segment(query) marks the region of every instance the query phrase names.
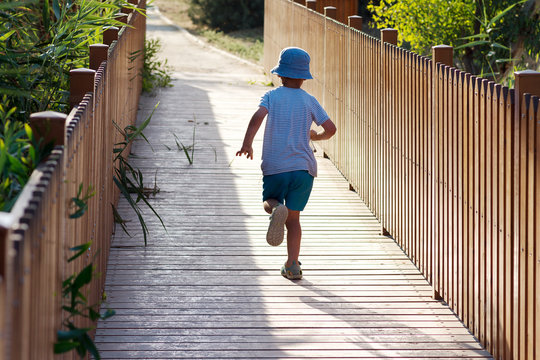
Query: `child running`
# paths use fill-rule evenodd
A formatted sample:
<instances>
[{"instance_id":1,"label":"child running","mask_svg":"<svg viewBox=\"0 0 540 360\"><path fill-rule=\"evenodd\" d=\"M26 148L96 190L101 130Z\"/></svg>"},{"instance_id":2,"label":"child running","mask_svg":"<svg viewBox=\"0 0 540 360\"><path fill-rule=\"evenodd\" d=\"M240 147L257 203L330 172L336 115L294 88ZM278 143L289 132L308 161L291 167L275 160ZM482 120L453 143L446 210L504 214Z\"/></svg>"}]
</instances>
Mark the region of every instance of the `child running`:
<instances>
[{"instance_id":1,"label":"child running","mask_svg":"<svg viewBox=\"0 0 540 360\"><path fill-rule=\"evenodd\" d=\"M253 140L266 115L268 115L264 135L261 167L263 174L263 206L265 211L270 214L270 221L267 233L267 242L274 247L282 243L284 235L284 225L287 229L287 244L288 258L281 270L281 274L288 279L302 279L302 272L299 260L301 237L300 212L304 210L311 192L314 178L317 174L317 164L312 150L309 145L310 140L325 140L330 138L336 133L336 127L317 100L301 88L304 80L313 78L309 70L310 56L305 50L295 47L289 47L281 50L278 65L270 71L279 76L283 86L269 91L262 97L259 107L250 120L241 149L237 152L236 156L246 155L248 159L253 159ZM313 122L323 128L322 132L318 133L310 128Z\"/></svg>"}]
</instances>

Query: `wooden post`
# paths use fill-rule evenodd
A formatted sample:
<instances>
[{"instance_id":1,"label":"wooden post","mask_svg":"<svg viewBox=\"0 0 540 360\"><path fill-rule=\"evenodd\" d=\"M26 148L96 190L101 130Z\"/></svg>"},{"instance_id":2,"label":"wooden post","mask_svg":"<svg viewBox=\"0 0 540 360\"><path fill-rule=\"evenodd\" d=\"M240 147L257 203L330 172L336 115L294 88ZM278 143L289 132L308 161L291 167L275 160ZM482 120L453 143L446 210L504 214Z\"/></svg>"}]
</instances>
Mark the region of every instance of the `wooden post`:
<instances>
[{"instance_id":1,"label":"wooden post","mask_svg":"<svg viewBox=\"0 0 540 360\"><path fill-rule=\"evenodd\" d=\"M348 26L355 29L362 31L363 22L363 18L361 16L355 15L353 15L348 17Z\"/></svg>"},{"instance_id":2,"label":"wooden post","mask_svg":"<svg viewBox=\"0 0 540 360\"><path fill-rule=\"evenodd\" d=\"M311 10L316 11L316 0L306 0L306 7Z\"/></svg>"},{"instance_id":3,"label":"wooden post","mask_svg":"<svg viewBox=\"0 0 540 360\"><path fill-rule=\"evenodd\" d=\"M324 13L325 17L327 17L331 18L335 20L337 19L337 11L336 7L331 6L327 6L325 7L324 8Z\"/></svg>"},{"instance_id":4,"label":"wooden post","mask_svg":"<svg viewBox=\"0 0 540 360\"><path fill-rule=\"evenodd\" d=\"M90 69L97 71L102 62L107 60L108 56L108 52L109 46L104 44L94 44L89 46L89 63Z\"/></svg>"},{"instance_id":5,"label":"wooden post","mask_svg":"<svg viewBox=\"0 0 540 360\"><path fill-rule=\"evenodd\" d=\"M94 92L94 80L96 71L91 69L82 68L80 69L75 69L70 71L70 98L69 96L70 105L72 108L78 105L82 100L84 96L87 92Z\"/></svg>"},{"instance_id":6,"label":"wooden post","mask_svg":"<svg viewBox=\"0 0 540 360\"><path fill-rule=\"evenodd\" d=\"M398 36L398 32L396 29L390 28L386 28L381 30L381 41L384 43L389 43L395 45L397 45Z\"/></svg>"},{"instance_id":7,"label":"wooden post","mask_svg":"<svg viewBox=\"0 0 540 360\"><path fill-rule=\"evenodd\" d=\"M44 139L45 144L52 142L55 145L64 145L65 141L65 130L67 115L58 112L50 111L40 112L31 114L29 122L32 131L37 139Z\"/></svg>"},{"instance_id":8,"label":"wooden post","mask_svg":"<svg viewBox=\"0 0 540 360\"><path fill-rule=\"evenodd\" d=\"M432 47L432 52L433 62L434 64L439 63L441 63L448 66L453 66L453 48L452 46L444 45L439 45Z\"/></svg>"},{"instance_id":9,"label":"wooden post","mask_svg":"<svg viewBox=\"0 0 540 360\"><path fill-rule=\"evenodd\" d=\"M527 202L526 197L531 195L527 188L531 180L527 178L527 171L531 161L527 155L532 149L536 146L527 144L528 137L530 132L529 121L524 115L526 111L522 107L525 94L540 96L540 73L532 70L515 72L514 101L514 113L513 126L514 136L512 180L513 184L512 199L512 205L513 217L512 221L513 243L513 286L512 290L513 296L513 326L514 358L526 358L531 349L527 352L527 346L531 346L527 339L527 322L534 322L532 312L527 312L527 302L531 300L528 296L529 288L535 275L530 270L529 260L534 262L534 252L531 257L531 246L539 246L528 243L527 234L527 229L530 219L527 219ZM536 296L539 296L538 289L536 289Z\"/></svg>"},{"instance_id":10,"label":"wooden post","mask_svg":"<svg viewBox=\"0 0 540 360\"><path fill-rule=\"evenodd\" d=\"M103 33L103 43L106 45L110 46L113 42L113 41L117 41L118 39L119 28L117 27L111 26L106 29Z\"/></svg>"},{"instance_id":11,"label":"wooden post","mask_svg":"<svg viewBox=\"0 0 540 360\"><path fill-rule=\"evenodd\" d=\"M438 114L438 101L439 83L437 69L437 63L449 66L453 66L453 47L446 45L437 45L432 48L432 82L433 86L432 91L432 119L433 123L432 128L432 161L431 165L432 169L432 197L433 201L432 214L433 229L432 234L432 280L433 291L432 298L440 301L442 297L438 290L439 288L439 276L440 272L439 255L440 250L439 241L439 219L440 221L438 206L439 208L439 173L437 160L439 151L439 139L441 126Z\"/></svg>"},{"instance_id":12,"label":"wooden post","mask_svg":"<svg viewBox=\"0 0 540 360\"><path fill-rule=\"evenodd\" d=\"M537 96L540 96L540 72L529 70L523 71L518 71L514 73L515 77L515 119L519 119L521 116L521 104L523 95L526 93Z\"/></svg>"}]
</instances>

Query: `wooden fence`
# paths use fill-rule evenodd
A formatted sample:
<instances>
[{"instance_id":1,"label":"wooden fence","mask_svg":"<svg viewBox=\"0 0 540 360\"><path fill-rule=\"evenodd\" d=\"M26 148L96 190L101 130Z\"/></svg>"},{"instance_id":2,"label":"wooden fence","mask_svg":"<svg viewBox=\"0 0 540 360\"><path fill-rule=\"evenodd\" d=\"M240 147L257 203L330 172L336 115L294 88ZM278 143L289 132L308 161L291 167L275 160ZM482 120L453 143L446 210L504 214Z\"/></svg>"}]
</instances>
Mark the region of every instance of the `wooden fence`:
<instances>
[{"instance_id":1,"label":"wooden fence","mask_svg":"<svg viewBox=\"0 0 540 360\"><path fill-rule=\"evenodd\" d=\"M540 355L540 197L540 131L539 98L525 93L540 95L540 73L529 71L516 73L515 90L452 68L452 47L435 46L432 60L397 47L397 32L392 29L383 29L381 41L361 32L361 19L356 16L350 17L350 27L303 5L287 0L267 0L265 7L265 67L268 71L276 64L281 48L296 45L307 50L312 58L311 69L315 79L306 82L304 87L321 101L338 128L336 136L321 146L382 223L382 232L393 237L434 287L434 297L443 299L497 359L539 359ZM335 10L327 9L327 15L335 16Z\"/></svg>"},{"instance_id":2,"label":"wooden fence","mask_svg":"<svg viewBox=\"0 0 540 360\"><path fill-rule=\"evenodd\" d=\"M52 359L56 335L67 315L62 309L61 282L93 261L97 275L88 286L88 304L100 303L102 297L107 260L114 223L111 204L116 204L119 193L113 182L113 145L121 139L113 125L114 120L121 128L135 123L139 96L142 88L140 73L142 67L146 20L142 13L125 11L129 13L117 17L129 25L121 28L110 27L104 34L104 44L90 46L90 69L71 70L71 84L70 101L74 107L69 115L47 112L30 115L30 123L36 134L57 144L50 158L35 170L11 212L0 214L0 238L1 242L0 263L0 359ZM91 186L96 194L88 201L88 210L80 219L70 219L68 215L75 211L70 200L76 196L80 184L84 190ZM71 263L66 262L74 253L68 249L92 241L91 248L81 257ZM145 0L130 1L143 11L146 6ZM73 352L62 356L67 359L79 357ZM89 321L81 321L80 326L93 326Z\"/></svg>"}]
</instances>

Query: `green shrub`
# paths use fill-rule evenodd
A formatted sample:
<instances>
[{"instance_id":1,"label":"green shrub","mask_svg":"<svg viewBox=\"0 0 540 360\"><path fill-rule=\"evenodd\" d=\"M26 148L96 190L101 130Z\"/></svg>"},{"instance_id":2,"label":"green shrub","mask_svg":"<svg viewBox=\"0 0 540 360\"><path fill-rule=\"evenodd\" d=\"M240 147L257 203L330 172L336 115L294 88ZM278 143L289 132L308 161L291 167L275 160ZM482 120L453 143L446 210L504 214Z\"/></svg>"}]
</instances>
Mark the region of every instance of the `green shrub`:
<instances>
[{"instance_id":1,"label":"green shrub","mask_svg":"<svg viewBox=\"0 0 540 360\"><path fill-rule=\"evenodd\" d=\"M13 116L17 109L10 106L9 101L5 95L0 100L0 211L9 212L12 208L35 167L49 154L52 147L50 144L45 147L35 139L29 126L21 122L14 120Z\"/></svg>"},{"instance_id":2,"label":"green shrub","mask_svg":"<svg viewBox=\"0 0 540 360\"><path fill-rule=\"evenodd\" d=\"M34 140L30 129L25 125L31 113L47 110L52 110L67 113L69 92L69 70L80 67L88 67L89 57L88 45L100 42L104 25L115 25L114 14L120 9L120 0L81 0L76 3L71 0L19 0L0 2L0 211L10 211L33 170L47 154L48 150Z\"/></svg>"},{"instance_id":3,"label":"green shrub","mask_svg":"<svg viewBox=\"0 0 540 360\"><path fill-rule=\"evenodd\" d=\"M247 29L262 26L264 17L264 0L191 0L188 13L190 17L195 24L204 25L208 27L226 32L242 29Z\"/></svg>"},{"instance_id":4,"label":"green shrub","mask_svg":"<svg viewBox=\"0 0 540 360\"><path fill-rule=\"evenodd\" d=\"M6 94L9 98L12 106L17 109L13 116L16 121L26 122L31 113L46 110L51 110L68 113L69 70L80 67L88 67L88 45L100 42L103 26L115 24L113 19L120 6L120 0L83 0L79 1L59 0L40 1L36 0L25 0L0 3L0 94Z\"/></svg>"},{"instance_id":5,"label":"green shrub","mask_svg":"<svg viewBox=\"0 0 540 360\"><path fill-rule=\"evenodd\" d=\"M535 1L527 0L494 0L486 1L464 0L380 0L379 5L369 5L368 9L372 11L374 21L379 28L393 27L398 30L400 43L406 43L414 51L422 55L430 55L432 46L442 44L454 46L454 58L456 66L467 72L494 80L503 84L511 85L514 70L528 68L537 69L540 65L540 7L535 6Z\"/></svg>"},{"instance_id":6,"label":"green shrub","mask_svg":"<svg viewBox=\"0 0 540 360\"><path fill-rule=\"evenodd\" d=\"M159 39L150 39L145 41L144 58L144 62L142 72L142 90L145 92L152 92L155 88L162 87L172 87L172 79L170 75L173 69L167 64L167 60L162 60L158 58L158 53L161 48L161 44Z\"/></svg>"}]
</instances>

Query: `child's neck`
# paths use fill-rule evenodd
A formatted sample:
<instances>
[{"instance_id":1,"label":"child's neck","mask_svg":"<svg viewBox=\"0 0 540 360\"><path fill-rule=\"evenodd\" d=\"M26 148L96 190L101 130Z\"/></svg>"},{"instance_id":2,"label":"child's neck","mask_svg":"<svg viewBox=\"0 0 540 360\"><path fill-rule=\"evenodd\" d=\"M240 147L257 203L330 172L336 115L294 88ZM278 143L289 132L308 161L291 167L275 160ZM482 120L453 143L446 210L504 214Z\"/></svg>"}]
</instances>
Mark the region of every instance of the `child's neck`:
<instances>
[{"instance_id":1,"label":"child's neck","mask_svg":"<svg viewBox=\"0 0 540 360\"><path fill-rule=\"evenodd\" d=\"M302 79L298 79L286 78L282 77L281 79L284 87L300 89L302 85L304 80Z\"/></svg>"}]
</instances>

